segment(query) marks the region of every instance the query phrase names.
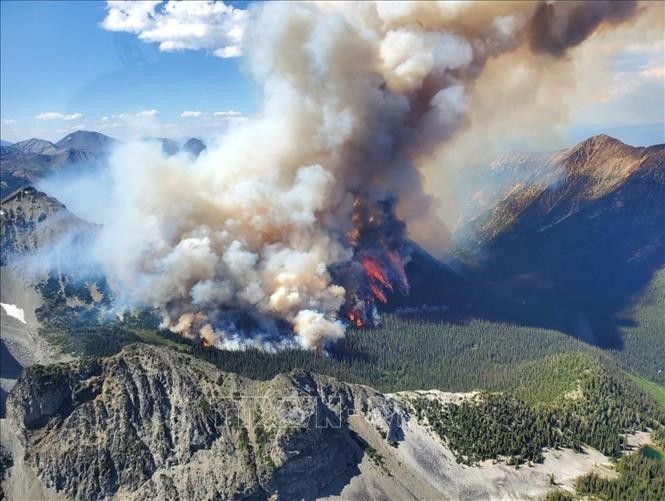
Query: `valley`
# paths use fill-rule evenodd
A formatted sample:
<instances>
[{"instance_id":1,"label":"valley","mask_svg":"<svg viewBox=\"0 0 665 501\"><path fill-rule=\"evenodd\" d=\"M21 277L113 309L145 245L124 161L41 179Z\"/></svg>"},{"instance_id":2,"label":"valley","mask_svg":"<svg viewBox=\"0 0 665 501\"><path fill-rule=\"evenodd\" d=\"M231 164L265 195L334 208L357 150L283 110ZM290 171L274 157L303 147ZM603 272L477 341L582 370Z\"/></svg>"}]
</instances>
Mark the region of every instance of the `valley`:
<instances>
[{"instance_id":1,"label":"valley","mask_svg":"<svg viewBox=\"0 0 665 501\"><path fill-rule=\"evenodd\" d=\"M246 378L241 394L253 400L258 389L298 370L310 377L328 377L384 392L382 410L366 409L344 422L355 452L334 466L340 471L318 486L301 487L322 496L361 497L398 493L401 498L437 497L439 484L460 498L491 497L540 498L552 490L551 477L558 479L556 491L568 495L581 487L576 479L586 473L613 479L612 457L619 457L638 435L658 428L665 420L659 351L663 323L658 313L663 302L662 271L656 271L648 286L623 308L632 322L623 327L620 347L569 334L560 314L569 308L535 297L524 303L524 283L514 289L509 278L496 278L468 259L466 273L455 272L411 242L411 260L405 269L412 289L408 297L396 293L381 311L378 325L349 330L345 338L328 349L327 355L297 349L269 353L253 348L237 351L216 350L159 328L159 318L147 310L112 320L114 296L105 276L82 273L83 281L71 269L49 265L36 274L26 272L25 263L63 238L81 244L94 238L96 227L73 216L57 200L31 188L23 188L3 200L2 303L24 309L26 324L2 310L3 382L3 415L7 393L24 370L18 385L36 392L45 376L50 381L66 370L62 397L67 404L38 404L51 409L36 430L19 415L34 413L17 407L17 389L8 403L8 420L3 419L7 449L27 458L10 468L5 490L21 489L21 481L43 499L66 493L76 498L103 491L141 497L148 492L163 496L186 488L176 476L214 461L218 429L202 447L207 459L181 454L175 463L166 456L151 466L139 466L145 480L106 479L104 486L67 473L68 484L60 484L44 461L53 451L47 446L33 457L30 434L55 434L63 439L70 412L83 412L89 401L75 396L93 392L94 397L114 380L98 381L99 364L110 369L126 357L190 360L186 364L212 374L238 374L233 378ZM246 467L255 475L230 488L254 493L283 489L279 472L288 462L272 470L260 461L285 462L284 452L259 457L255 449ZM396 405L401 410L401 429L374 428L372 416ZM213 384L202 412L186 419L207 428L217 400ZM476 233L497 242L515 227L485 222ZM113 444L105 440L90 451L107 459ZM177 414L176 401L198 397L169 395L167 407ZM214 497L218 483L203 483L201 495ZM506 199L520 219L523 209L509 201L518 195L512 190ZM150 408L157 405L156 394L139 398ZM652 256L662 241L646 245ZM247 423L250 440L256 441L256 430ZM91 356L100 362L68 362ZM632 223L652 224L636 214ZM623 181L605 181L613 191ZM524 424L524 428L505 427L511 421ZM335 407L335 412L347 412L349 408ZM606 407L611 402L623 402L617 407ZM41 367L58 362L70 365ZM25 402L41 399L33 394ZM490 435L473 435L481 429ZM441 286L431 288L432 278ZM81 434L72 428L68 436ZM268 393L281 396L282 389ZM571 158L559 152L556 158Z\"/></svg>"}]
</instances>

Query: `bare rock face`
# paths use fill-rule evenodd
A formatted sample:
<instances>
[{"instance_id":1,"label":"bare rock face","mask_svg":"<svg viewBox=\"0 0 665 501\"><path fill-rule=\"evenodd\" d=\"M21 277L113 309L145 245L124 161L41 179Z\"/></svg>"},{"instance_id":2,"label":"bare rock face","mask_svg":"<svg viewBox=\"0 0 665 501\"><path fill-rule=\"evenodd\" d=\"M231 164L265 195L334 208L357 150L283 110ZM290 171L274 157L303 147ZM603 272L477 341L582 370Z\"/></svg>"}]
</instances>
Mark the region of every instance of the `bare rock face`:
<instances>
[{"instance_id":1,"label":"bare rock face","mask_svg":"<svg viewBox=\"0 0 665 501\"><path fill-rule=\"evenodd\" d=\"M95 225L85 222L72 214L57 200L29 186L17 190L2 200L0 207L0 241L2 248L0 259L0 264L7 264L8 256L12 254L21 254L33 252L57 242L61 242L63 238L74 241L83 241L90 236L95 229Z\"/></svg>"},{"instance_id":2,"label":"bare rock face","mask_svg":"<svg viewBox=\"0 0 665 501\"><path fill-rule=\"evenodd\" d=\"M378 427L387 429L394 403L367 387L341 383L329 378L298 371L261 383L219 371L213 366L173 350L133 344L111 358L72 362L48 367L35 366L27 369L11 392L7 405L7 417L27 452L26 460L45 486L75 499L141 498L204 499L259 497L312 498L322 494L335 480L354 475L363 456L364 442L347 425L349 415L356 413L370 416Z\"/></svg>"}]
</instances>

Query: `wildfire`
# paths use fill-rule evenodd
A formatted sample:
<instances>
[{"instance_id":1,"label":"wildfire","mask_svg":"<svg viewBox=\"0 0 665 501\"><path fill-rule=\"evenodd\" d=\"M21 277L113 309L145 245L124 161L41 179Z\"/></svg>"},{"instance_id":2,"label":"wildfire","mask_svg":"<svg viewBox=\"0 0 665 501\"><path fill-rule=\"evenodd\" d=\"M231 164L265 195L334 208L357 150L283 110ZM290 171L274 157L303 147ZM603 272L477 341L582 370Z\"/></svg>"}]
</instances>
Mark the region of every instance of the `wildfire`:
<instances>
[{"instance_id":1,"label":"wildfire","mask_svg":"<svg viewBox=\"0 0 665 501\"><path fill-rule=\"evenodd\" d=\"M362 264L370 284L378 287L379 285L392 292L393 288L388 278L386 270L384 270L378 260L368 257L364 257L362 260Z\"/></svg>"},{"instance_id":2,"label":"wildfire","mask_svg":"<svg viewBox=\"0 0 665 501\"><path fill-rule=\"evenodd\" d=\"M376 303L384 304L388 303L389 298L396 290L405 295L409 293L409 286L404 268L405 263L404 224L394 215L394 200L373 200L358 193L354 197L349 230L346 234L348 242L353 248L355 252L353 264L340 274L347 293L347 299L344 312L351 325L358 327L375 324L377 317Z\"/></svg>"},{"instance_id":3,"label":"wildfire","mask_svg":"<svg viewBox=\"0 0 665 501\"><path fill-rule=\"evenodd\" d=\"M361 318L356 312L352 310L348 314L348 318L353 325L358 328L362 327L363 326L363 322Z\"/></svg>"},{"instance_id":4,"label":"wildfire","mask_svg":"<svg viewBox=\"0 0 665 501\"><path fill-rule=\"evenodd\" d=\"M396 251L384 248L380 247L365 251L357 260L361 266L362 273L355 277L356 284L345 308L347 317L352 326L359 327L374 324L377 318L376 303L386 304L390 295L396 290L405 295L409 293L409 286L404 269L403 260Z\"/></svg>"}]
</instances>

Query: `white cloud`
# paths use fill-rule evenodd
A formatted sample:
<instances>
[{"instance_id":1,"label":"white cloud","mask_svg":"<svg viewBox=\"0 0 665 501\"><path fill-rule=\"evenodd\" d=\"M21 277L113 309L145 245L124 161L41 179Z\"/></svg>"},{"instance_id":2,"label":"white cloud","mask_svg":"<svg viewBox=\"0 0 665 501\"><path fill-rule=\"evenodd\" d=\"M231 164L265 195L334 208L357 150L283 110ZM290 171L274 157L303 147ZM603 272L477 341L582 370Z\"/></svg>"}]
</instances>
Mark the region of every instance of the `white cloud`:
<instances>
[{"instance_id":1,"label":"white cloud","mask_svg":"<svg viewBox=\"0 0 665 501\"><path fill-rule=\"evenodd\" d=\"M68 121L73 120L78 120L83 118L83 114L79 113L65 114L57 112L46 112L38 115L34 118L41 120L64 120Z\"/></svg>"},{"instance_id":2,"label":"white cloud","mask_svg":"<svg viewBox=\"0 0 665 501\"><path fill-rule=\"evenodd\" d=\"M147 110L143 110L139 112L136 113L136 116L145 117L154 117L159 115L159 111L155 109L151 109ZM117 115L122 118L124 115L120 114L122 115Z\"/></svg>"},{"instance_id":3,"label":"white cloud","mask_svg":"<svg viewBox=\"0 0 665 501\"><path fill-rule=\"evenodd\" d=\"M160 51L197 50L210 50L215 56L224 58L235 57L241 55L241 43L248 16L247 11L230 6L221 1L176 1L170 0L165 3L154 1L135 2L131 1L107 1L107 15L101 26L110 31L122 31L136 34L142 41L158 43Z\"/></svg>"},{"instance_id":4,"label":"white cloud","mask_svg":"<svg viewBox=\"0 0 665 501\"><path fill-rule=\"evenodd\" d=\"M200 117L204 115L204 113L200 111L183 111L180 116L183 118L196 118Z\"/></svg>"},{"instance_id":5,"label":"white cloud","mask_svg":"<svg viewBox=\"0 0 665 501\"><path fill-rule=\"evenodd\" d=\"M13 119L2 118L0 122L4 125L11 125L16 123L16 121L17 120Z\"/></svg>"},{"instance_id":6,"label":"white cloud","mask_svg":"<svg viewBox=\"0 0 665 501\"><path fill-rule=\"evenodd\" d=\"M242 113L238 111L230 110L228 111L220 111L214 112L214 116L229 118L242 116Z\"/></svg>"},{"instance_id":7,"label":"white cloud","mask_svg":"<svg viewBox=\"0 0 665 501\"><path fill-rule=\"evenodd\" d=\"M139 33L155 21L153 19L154 10L161 2L160 0L152 1L146 0L144 1L107 1L107 16L102 23L102 26L109 31L125 31L133 33Z\"/></svg>"}]
</instances>

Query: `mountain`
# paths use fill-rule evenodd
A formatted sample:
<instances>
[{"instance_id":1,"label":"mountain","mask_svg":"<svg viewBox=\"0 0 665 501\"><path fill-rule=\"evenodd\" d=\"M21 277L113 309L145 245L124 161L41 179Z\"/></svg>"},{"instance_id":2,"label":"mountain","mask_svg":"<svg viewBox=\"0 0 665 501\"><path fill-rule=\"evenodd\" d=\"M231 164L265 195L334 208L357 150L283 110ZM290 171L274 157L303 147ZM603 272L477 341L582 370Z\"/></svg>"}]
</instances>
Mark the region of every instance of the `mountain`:
<instances>
[{"instance_id":1,"label":"mountain","mask_svg":"<svg viewBox=\"0 0 665 501\"><path fill-rule=\"evenodd\" d=\"M2 140L0 140L0 147L10 146L12 143L8 141Z\"/></svg>"},{"instance_id":2,"label":"mountain","mask_svg":"<svg viewBox=\"0 0 665 501\"><path fill-rule=\"evenodd\" d=\"M96 231L95 226L74 216L57 200L31 187L25 187L17 190L0 202L0 302L3 306L0 321L1 335L0 343L0 417L4 415L4 402L7 393L24 367L37 363L47 363L63 358L60 350L45 338L37 315L48 301L60 301L63 307L79 318L83 316L87 289L93 284L88 277L80 292L72 286L69 274L82 267L74 263L71 250L75 246L88 244ZM44 285L54 282L58 293L44 292ZM94 291L98 298L102 289L101 283L99 289L94 285Z\"/></svg>"},{"instance_id":3,"label":"mountain","mask_svg":"<svg viewBox=\"0 0 665 501\"><path fill-rule=\"evenodd\" d=\"M60 148L54 144L48 141L35 138L15 143L11 146L19 150L24 153L34 153L40 155L51 155L59 153Z\"/></svg>"},{"instance_id":4,"label":"mountain","mask_svg":"<svg viewBox=\"0 0 665 501\"><path fill-rule=\"evenodd\" d=\"M533 262L544 275L564 257L571 266L579 259L599 260L592 252L608 255L610 276L622 278L626 268L649 269L659 237L658 197L662 194L663 147L634 148L601 136L565 151L498 162L492 166L506 181L500 204L477 222L474 244L483 254L464 253L467 265L452 269L412 243L406 271L412 289L408 297L395 292L381 309L378 326L348 330L345 338L324 354L295 350L276 351L217 351L161 329L152 311L136 311L118 317L113 309L113 294L104 277L75 279L70 262L31 278L21 260L47 253L62 235L71 235L74 243L86 243L96 228L70 214L60 202L32 188L22 188L2 200L1 377L0 398L7 399L7 419L0 419L3 469L9 474L1 485L9 499L284 498L543 499L554 478L561 489L574 491L574 478L589 472L615 475L609 456L620 457L628 445L649 440L649 432L665 424L662 366L663 338L660 291L665 291L663 268L655 268L636 301L627 300L634 322L623 346L600 350L597 341L571 329L598 314L608 295L585 282L590 276L577 270L581 291L585 287L599 298L575 298L564 269L549 276L559 291L512 278L512 271ZM637 259L627 259L622 244L640 249ZM503 257L504 270L490 267L496 257ZM512 190L509 179L529 180ZM11 154L34 155L9 146ZM604 246L587 236L608 238Z\"/></svg>"},{"instance_id":5,"label":"mountain","mask_svg":"<svg viewBox=\"0 0 665 501\"><path fill-rule=\"evenodd\" d=\"M163 153L168 156L174 155L182 151L185 151L196 157L206 148L205 144L200 140L196 138L190 138L184 144L175 140L166 138L158 138L145 138L150 141L157 141L160 145Z\"/></svg>"},{"instance_id":6,"label":"mountain","mask_svg":"<svg viewBox=\"0 0 665 501\"><path fill-rule=\"evenodd\" d=\"M202 151L207 148L205 144L198 138L190 138L183 144L182 149L187 152L196 157L198 157Z\"/></svg>"},{"instance_id":7,"label":"mountain","mask_svg":"<svg viewBox=\"0 0 665 501\"><path fill-rule=\"evenodd\" d=\"M545 303L557 309L561 321L556 327L593 344L623 351L622 327L632 321L623 315L665 265L665 145L635 148L603 134L589 139L559 154L557 168L560 172L553 183L518 186L486 214L474 221L472 235L458 254L485 280L506 286L515 294ZM651 346L651 353L662 353L665 347L662 340ZM652 378L663 366L654 359L647 362L654 370ZM646 333L654 343L659 336ZM665 325L662 321L659 327L662 333Z\"/></svg>"},{"instance_id":8,"label":"mountain","mask_svg":"<svg viewBox=\"0 0 665 501\"><path fill-rule=\"evenodd\" d=\"M162 151L165 155L174 155L180 151L180 143L174 140L166 138L149 138L147 140L156 141L160 144Z\"/></svg>"},{"instance_id":9,"label":"mountain","mask_svg":"<svg viewBox=\"0 0 665 501\"><path fill-rule=\"evenodd\" d=\"M232 374L170 348L135 344L108 358L79 360L58 365L32 367L23 373L8 400L8 425L2 437L15 462L8 478L30 479L31 499L106 499L116 496L125 499L233 499L395 498L399 499L478 498L540 499L551 487L551 476L570 490L575 476L591 471L610 473L609 459L594 449L534 451L542 462L517 470L504 455L511 440L520 448L530 438L535 447L537 437L528 437L530 410L521 403L499 395L414 392L386 395L364 386L345 383L298 369L266 381L255 381ZM478 427L499 439L489 445L482 434L467 432L471 440L464 442L453 429L464 430L473 423L457 413L476 414L486 420L487 427ZM505 416L489 413L487 406L501 405ZM502 434L502 418L515 423ZM632 417L650 422L647 412ZM475 455L497 459L473 461Z\"/></svg>"},{"instance_id":10,"label":"mountain","mask_svg":"<svg viewBox=\"0 0 665 501\"><path fill-rule=\"evenodd\" d=\"M84 131L78 130L66 136L55 144L59 149L70 149L84 151L95 156L101 156L108 153L109 149L118 141L113 138L97 132Z\"/></svg>"},{"instance_id":11,"label":"mountain","mask_svg":"<svg viewBox=\"0 0 665 501\"><path fill-rule=\"evenodd\" d=\"M66 235L69 239L84 239L93 230L94 225L85 222L69 213L59 201L31 187L26 187L18 190L3 199L0 204L0 239L2 251L0 262L5 265L12 255L20 255L45 249L50 245L57 243Z\"/></svg>"},{"instance_id":12,"label":"mountain","mask_svg":"<svg viewBox=\"0 0 665 501\"><path fill-rule=\"evenodd\" d=\"M47 141L35 138L5 146L0 147L0 196L4 197L19 188L33 184L50 174L63 169L102 162L116 140L96 132L77 131L67 136L55 144Z\"/></svg>"},{"instance_id":13,"label":"mountain","mask_svg":"<svg viewBox=\"0 0 665 501\"><path fill-rule=\"evenodd\" d=\"M467 169L460 172L455 182L456 189L458 193L459 218L453 228L455 235L458 240L468 237L477 218L493 208L499 203L513 193L527 187L538 187L542 189L551 186L561 178L563 170L560 163L566 158L567 150L560 151L531 153L517 151L502 155L493 160L486 168Z\"/></svg>"},{"instance_id":14,"label":"mountain","mask_svg":"<svg viewBox=\"0 0 665 501\"><path fill-rule=\"evenodd\" d=\"M40 139L34 138L14 143L3 142L0 148L0 196L4 197L19 188L37 183L49 174L66 169L100 165L105 161L112 147L120 142L118 140L97 132L85 131L75 131L55 143ZM181 151L186 151L196 157L207 147L200 139L192 138L184 143L165 138L147 138L159 142L165 155L173 155Z\"/></svg>"}]
</instances>

